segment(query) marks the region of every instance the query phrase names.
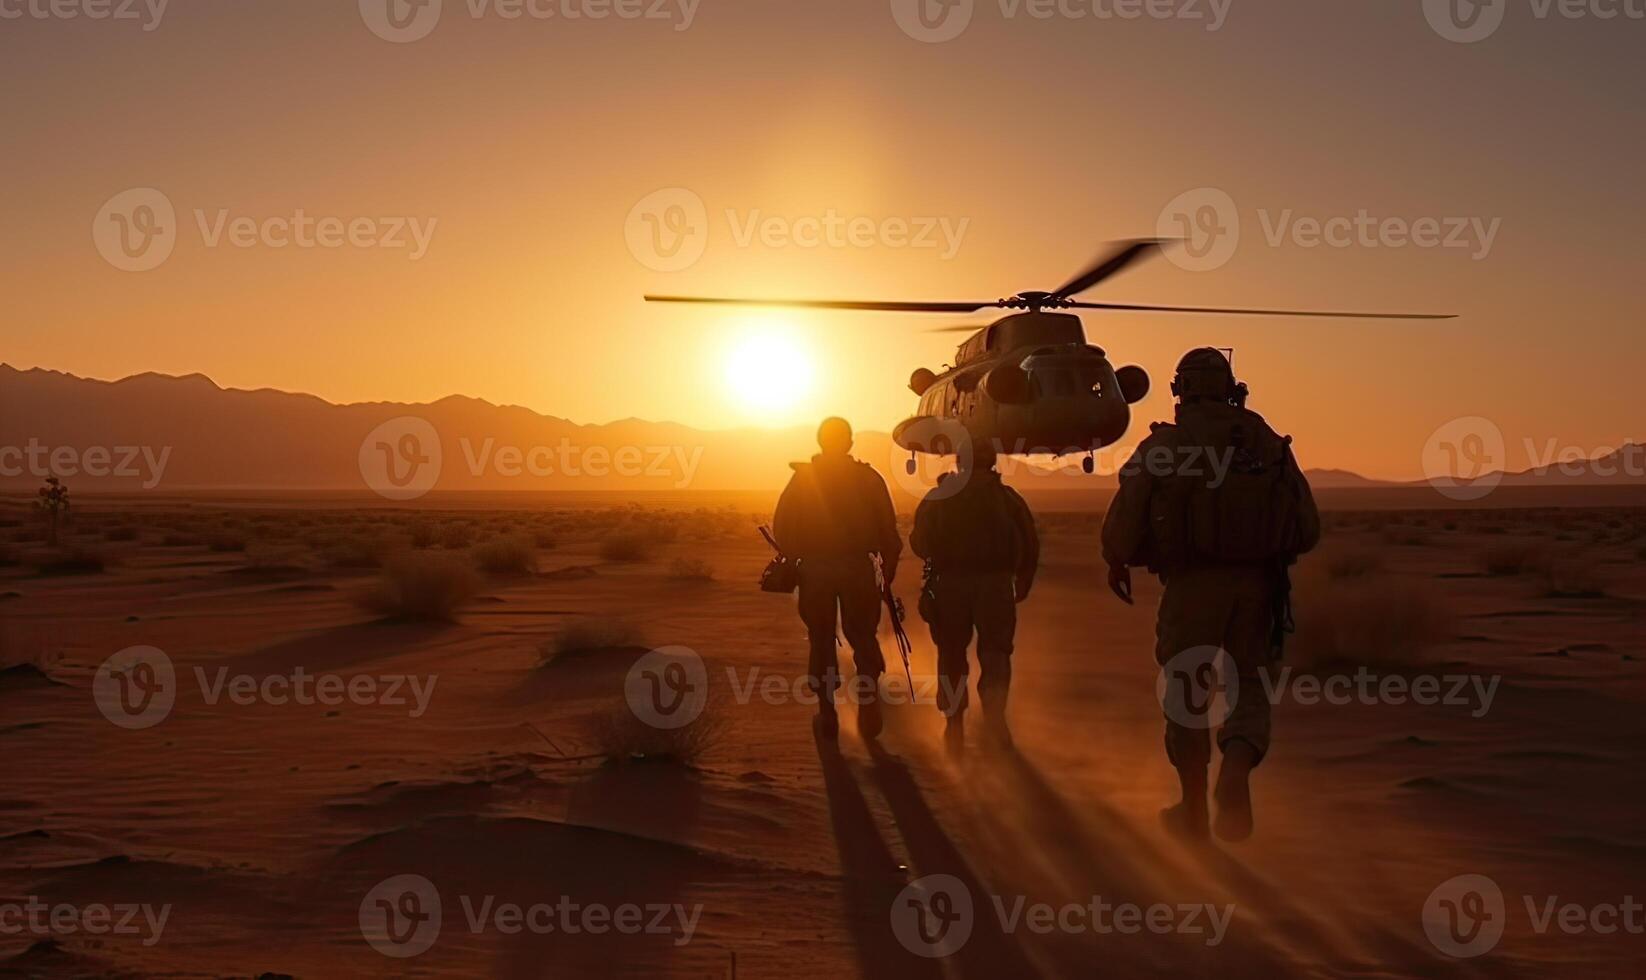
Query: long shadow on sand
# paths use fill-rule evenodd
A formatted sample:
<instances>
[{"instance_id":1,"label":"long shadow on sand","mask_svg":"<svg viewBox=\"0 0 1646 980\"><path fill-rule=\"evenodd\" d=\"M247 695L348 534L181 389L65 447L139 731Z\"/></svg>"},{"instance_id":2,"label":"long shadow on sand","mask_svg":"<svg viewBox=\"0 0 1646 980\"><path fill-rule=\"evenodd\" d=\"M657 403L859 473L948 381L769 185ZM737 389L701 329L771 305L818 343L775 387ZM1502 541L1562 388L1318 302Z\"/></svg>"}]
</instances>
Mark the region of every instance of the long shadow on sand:
<instances>
[{"instance_id":1,"label":"long shadow on sand","mask_svg":"<svg viewBox=\"0 0 1646 980\"><path fill-rule=\"evenodd\" d=\"M867 802L835 740L814 735L828 798L831 823L839 855L844 885L844 917L851 933L862 974L865 978L939 977L943 974L937 961L917 957L902 947L892 933L890 913L896 898L908 880L880 832Z\"/></svg>"},{"instance_id":2,"label":"long shadow on sand","mask_svg":"<svg viewBox=\"0 0 1646 980\"><path fill-rule=\"evenodd\" d=\"M413 650L451 628L448 624L380 620L336 627L302 635L235 657L225 663L232 670L250 673L288 673L301 666L307 672L335 671L387 659Z\"/></svg>"},{"instance_id":3,"label":"long shadow on sand","mask_svg":"<svg viewBox=\"0 0 1646 980\"><path fill-rule=\"evenodd\" d=\"M961 881L974 901L974 929L964 948L952 957L962 976L986 978L1039 976L1039 972L1012 936L1007 934L996 917L990 889L978 879L967 859L944 830L905 763L877 744L869 743L875 779L889 806L920 875L947 874Z\"/></svg>"}]
</instances>

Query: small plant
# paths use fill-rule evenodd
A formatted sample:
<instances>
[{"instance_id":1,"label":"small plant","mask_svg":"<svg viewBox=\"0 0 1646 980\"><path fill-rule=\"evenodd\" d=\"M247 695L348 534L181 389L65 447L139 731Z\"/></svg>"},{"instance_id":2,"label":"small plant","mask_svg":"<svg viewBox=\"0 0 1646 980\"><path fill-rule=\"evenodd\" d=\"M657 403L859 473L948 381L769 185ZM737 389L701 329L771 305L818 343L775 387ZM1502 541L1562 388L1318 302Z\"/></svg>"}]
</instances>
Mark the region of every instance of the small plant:
<instances>
[{"instance_id":1,"label":"small plant","mask_svg":"<svg viewBox=\"0 0 1646 980\"><path fill-rule=\"evenodd\" d=\"M659 728L642 721L626 705L597 718L593 726L593 739L597 752L613 763L660 763L692 767L724 739L729 727L726 716L714 710L712 700L697 718L687 725L670 729Z\"/></svg>"},{"instance_id":2,"label":"small plant","mask_svg":"<svg viewBox=\"0 0 1646 980\"><path fill-rule=\"evenodd\" d=\"M1607 577L1592 562L1576 557L1553 560L1540 570L1545 594L1551 598L1601 598L1605 596L1608 583Z\"/></svg>"},{"instance_id":3,"label":"small plant","mask_svg":"<svg viewBox=\"0 0 1646 980\"><path fill-rule=\"evenodd\" d=\"M209 550L215 553L231 553L244 552L247 548L248 543L245 535L229 530L225 530L214 533L208 537L207 542Z\"/></svg>"},{"instance_id":4,"label":"small plant","mask_svg":"<svg viewBox=\"0 0 1646 980\"><path fill-rule=\"evenodd\" d=\"M47 525L46 545L53 547L57 547L59 526L62 521L66 520L70 508L69 489L55 476L51 476L46 479L46 485L39 490L36 505L45 516Z\"/></svg>"},{"instance_id":5,"label":"small plant","mask_svg":"<svg viewBox=\"0 0 1646 980\"><path fill-rule=\"evenodd\" d=\"M500 575L524 575L536 572L536 557L533 545L523 538L514 536L493 538L475 547L471 553L475 564L479 569L489 574Z\"/></svg>"},{"instance_id":6,"label":"small plant","mask_svg":"<svg viewBox=\"0 0 1646 980\"><path fill-rule=\"evenodd\" d=\"M32 563L38 574L47 576L66 575L99 574L105 570L107 563L106 555L82 544L60 548L49 548L33 557Z\"/></svg>"},{"instance_id":7,"label":"small plant","mask_svg":"<svg viewBox=\"0 0 1646 980\"><path fill-rule=\"evenodd\" d=\"M458 557L427 552L403 554L388 563L376 588L365 599L366 608L400 619L453 622L459 610L477 591L478 583L474 571Z\"/></svg>"},{"instance_id":8,"label":"small plant","mask_svg":"<svg viewBox=\"0 0 1646 980\"><path fill-rule=\"evenodd\" d=\"M600 554L605 560L620 562L637 562L647 560L653 552L653 540L642 531L630 529L611 533L601 543Z\"/></svg>"},{"instance_id":9,"label":"small plant","mask_svg":"<svg viewBox=\"0 0 1646 980\"><path fill-rule=\"evenodd\" d=\"M1366 550L1356 550L1331 554L1324 558L1327 576L1332 580L1359 579L1383 570L1384 564L1382 557L1379 553Z\"/></svg>"},{"instance_id":10,"label":"small plant","mask_svg":"<svg viewBox=\"0 0 1646 980\"><path fill-rule=\"evenodd\" d=\"M1546 549L1535 541L1505 541L1493 544L1481 556L1481 566L1489 576L1514 576L1538 569L1547 563Z\"/></svg>"},{"instance_id":11,"label":"small plant","mask_svg":"<svg viewBox=\"0 0 1646 980\"><path fill-rule=\"evenodd\" d=\"M560 657L601 651L645 649L639 628L631 621L621 617L587 617L573 622L540 647L541 663L547 664Z\"/></svg>"},{"instance_id":12,"label":"small plant","mask_svg":"<svg viewBox=\"0 0 1646 980\"><path fill-rule=\"evenodd\" d=\"M713 567L705 559L697 558L678 557L671 563L669 574L670 578L681 581L702 582L712 581L714 577Z\"/></svg>"}]
</instances>

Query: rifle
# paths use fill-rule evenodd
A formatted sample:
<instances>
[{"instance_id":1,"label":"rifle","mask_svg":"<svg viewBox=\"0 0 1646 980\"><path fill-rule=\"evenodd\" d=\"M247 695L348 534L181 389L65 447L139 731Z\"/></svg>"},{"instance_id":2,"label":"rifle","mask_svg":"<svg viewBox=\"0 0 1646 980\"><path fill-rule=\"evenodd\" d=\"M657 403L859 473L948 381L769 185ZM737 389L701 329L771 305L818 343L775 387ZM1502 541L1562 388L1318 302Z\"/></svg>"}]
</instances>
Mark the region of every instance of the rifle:
<instances>
[{"instance_id":1,"label":"rifle","mask_svg":"<svg viewBox=\"0 0 1646 980\"><path fill-rule=\"evenodd\" d=\"M916 691L912 676L910 657L912 650L912 642L903 624L906 614L904 602L894 594L884 572L885 565L883 557L876 555L877 575L881 589L881 596L888 612L894 636L905 667L906 676L908 680L911 702L916 701Z\"/></svg>"}]
</instances>

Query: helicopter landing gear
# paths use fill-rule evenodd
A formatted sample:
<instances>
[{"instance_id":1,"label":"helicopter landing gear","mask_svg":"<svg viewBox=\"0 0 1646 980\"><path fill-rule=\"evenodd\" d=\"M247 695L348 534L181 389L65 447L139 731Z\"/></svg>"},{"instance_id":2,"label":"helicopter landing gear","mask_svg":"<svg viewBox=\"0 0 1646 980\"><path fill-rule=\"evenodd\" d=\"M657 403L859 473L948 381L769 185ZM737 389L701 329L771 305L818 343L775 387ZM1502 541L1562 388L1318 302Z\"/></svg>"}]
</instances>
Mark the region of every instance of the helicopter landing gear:
<instances>
[{"instance_id":1,"label":"helicopter landing gear","mask_svg":"<svg viewBox=\"0 0 1646 980\"><path fill-rule=\"evenodd\" d=\"M915 453L911 452L909 458L905 464L906 473L912 476L916 474L917 470L917 459Z\"/></svg>"},{"instance_id":2,"label":"helicopter landing gear","mask_svg":"<svg viewBox=\"0 0 1646 980\"><path fill-rule=\"evenodd\" d=\"M1093 454L1088 453L1082 461L1082 469L1085 474L1090 475L1094 473L1095 469L1095 459Z\"/></svg>"}]
</instances>

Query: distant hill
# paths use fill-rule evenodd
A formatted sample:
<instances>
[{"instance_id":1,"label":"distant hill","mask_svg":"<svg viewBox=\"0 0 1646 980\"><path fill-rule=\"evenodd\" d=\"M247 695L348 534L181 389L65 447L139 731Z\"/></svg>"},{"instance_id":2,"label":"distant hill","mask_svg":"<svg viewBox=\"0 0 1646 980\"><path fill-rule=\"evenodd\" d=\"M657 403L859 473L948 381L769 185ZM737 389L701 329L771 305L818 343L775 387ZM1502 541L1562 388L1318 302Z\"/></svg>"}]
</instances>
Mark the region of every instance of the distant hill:
<instances>
[{"instance_id":1,"label":"distant hill","mask_svg":"<svg viewBox=\"0 0 1646 980\"><path fill-rule=\"evenodd\" d=\"M46 469L61 474L76 490L287 490L318 491L386 489L389 495L415 496L416 491L585 491L774 490L789 477L788 462L808 458L815 450L811 427L704 431L673 423L633 419L589 426L471 397L451 396L430 404L386 403L332 404L314 396L267 389L224 389L199 373L181 377L145 373L109 383L42 369L19 370L0 363L0 489L38 487ZM1076 465L1048 474L1023 461L1010 461L1009 480L1037 491L1112 491L1113 476L1083 476ZM862 432L854 453L880 470L904 497L930 481L905 476L906 453L895 448L886 433ZM1398 487L1341 470L1316 470L1309 473L1316 487ZM1551 475L1515 474L1504 481L1584 481L1552 470ZM923 478L938 469L934 462L922 470Z\"/></svg>"}]
</instances>

